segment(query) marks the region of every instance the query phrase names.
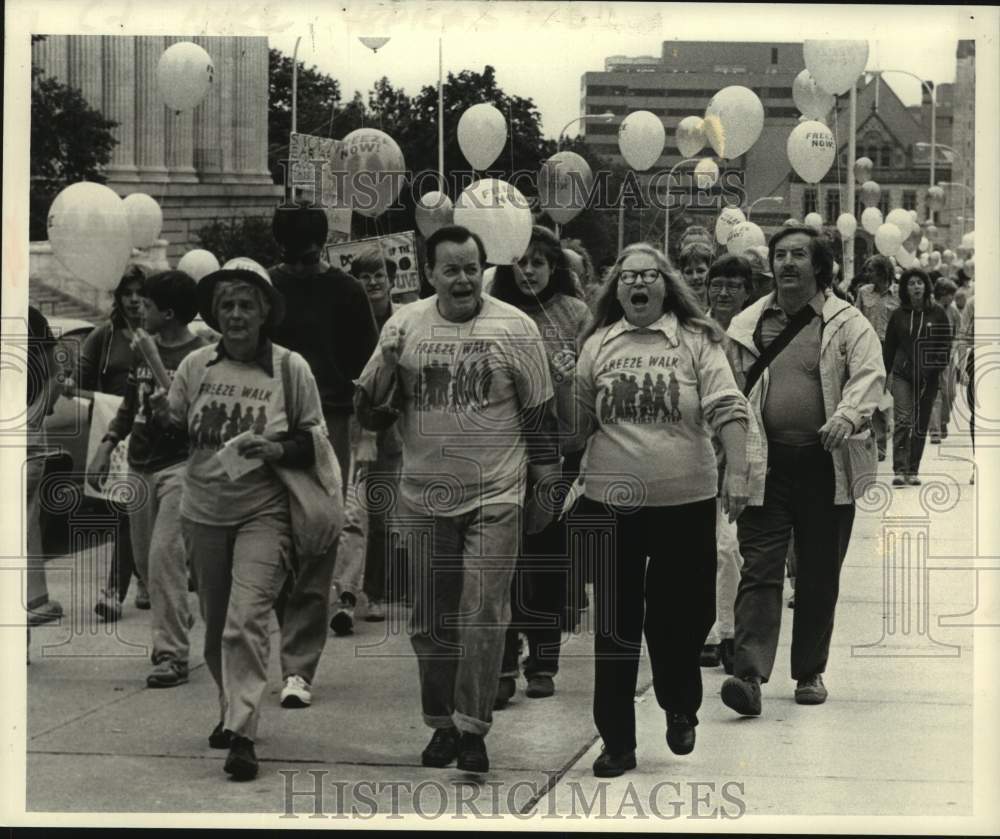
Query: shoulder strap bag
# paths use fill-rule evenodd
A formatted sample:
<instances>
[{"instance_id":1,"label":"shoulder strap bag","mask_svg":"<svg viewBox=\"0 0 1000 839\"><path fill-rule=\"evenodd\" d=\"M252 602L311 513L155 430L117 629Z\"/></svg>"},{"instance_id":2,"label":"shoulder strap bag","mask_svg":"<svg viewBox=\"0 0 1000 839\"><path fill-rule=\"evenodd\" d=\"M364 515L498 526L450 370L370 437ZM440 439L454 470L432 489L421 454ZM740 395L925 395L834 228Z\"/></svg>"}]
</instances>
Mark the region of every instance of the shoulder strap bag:
<instances>
[{"instance_id":1,"label":"shoulder strap bag","mask_svg":"<svg viewBox=\"0 0 1000 839\"><path fill-rule=\"evenodd\" d=\"M745 397L749 394L760 377L771 363L790 343L800 331L819 315L812 306L807 304L794 315L786 326L761 353L747 374L743 389Z\"/></svg>"}]
</instances>

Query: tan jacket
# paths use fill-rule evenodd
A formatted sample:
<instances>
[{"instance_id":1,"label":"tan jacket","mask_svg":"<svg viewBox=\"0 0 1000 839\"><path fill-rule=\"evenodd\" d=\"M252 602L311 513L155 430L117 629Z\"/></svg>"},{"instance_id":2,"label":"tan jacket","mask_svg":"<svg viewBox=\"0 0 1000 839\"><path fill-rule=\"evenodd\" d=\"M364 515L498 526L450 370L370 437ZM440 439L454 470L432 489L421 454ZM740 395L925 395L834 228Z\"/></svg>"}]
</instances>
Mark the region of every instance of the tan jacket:
<instances>
[{"instance_id":1,"label":"tan jacket","mask_svg":"<svg viewBox=\"0 0 1000 839\"><path fill-rule=\"evenodd\" d=\"M823 326L820 355L820 371L826 420L836 416L849 420L856 433L832 454L835 473L835 504L848 504L863 494L874 479L877 468L876 450L870 427L870 418L884 390L885 375L880 341L873 327L859 310L828 292L822 310ZM776 297L774 291L751 305L732 320L727 334L732 339L725 348L738 383L742 386L759 353L753 340L754 329L763 311ZM767 455L766 435L761 434L761 457L748 455L750 505L763 506ZM769 371L765 370L747 397L760 429L764 428L762 413L769 383Z\"/></svg>"}]
</instances>

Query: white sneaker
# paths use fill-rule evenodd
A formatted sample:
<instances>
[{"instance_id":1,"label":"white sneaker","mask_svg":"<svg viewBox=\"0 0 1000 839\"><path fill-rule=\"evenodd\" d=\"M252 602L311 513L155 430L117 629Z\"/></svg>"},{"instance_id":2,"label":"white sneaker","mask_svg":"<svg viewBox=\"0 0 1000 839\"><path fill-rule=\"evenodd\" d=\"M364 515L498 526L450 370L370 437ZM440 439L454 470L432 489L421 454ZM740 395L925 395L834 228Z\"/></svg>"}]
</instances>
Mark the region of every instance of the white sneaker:
<instances>
[{"instance_id":1,"label":"white sneaker","mask_svg":"<svg viewBox=\"0 0 1000 839\"><path fill-rule=\"evenodd\" d=\"M298 675L292 675L286 679L284 688L282 690L280 700L281 706L287 708L302 708L311 706L311 699L310 684Z\"/></svg>"}]
</instances>

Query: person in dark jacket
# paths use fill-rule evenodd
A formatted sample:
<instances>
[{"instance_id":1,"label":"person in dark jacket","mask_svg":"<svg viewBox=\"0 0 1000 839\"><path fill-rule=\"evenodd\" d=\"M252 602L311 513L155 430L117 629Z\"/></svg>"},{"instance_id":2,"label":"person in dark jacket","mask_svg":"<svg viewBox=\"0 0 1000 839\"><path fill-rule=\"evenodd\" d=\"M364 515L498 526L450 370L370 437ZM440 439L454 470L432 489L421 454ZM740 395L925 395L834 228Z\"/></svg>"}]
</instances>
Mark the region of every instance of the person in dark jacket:
<instances>
[{"instance_id":1,"label":"person in dark jacket","mask_svg":"<svg viewBox=\"0 0 1000 839\"><path fill-rule=\"evenodd\" d=\"M351 461L350 421L353 411L354 382L378 343L378 330L364 286L348 274L322 260L329 225L324 210L308 206L276 209L272 227L275 240L283 250L283 262L269 270L270 277L286 303L286 317L273 328L273 341L303 355L317 383L329 438L336 454L346 494ZM307 707L311 702L311 683L327 638L329 619L329 595L337 553L335 547L322 557L300 557L293 584L283 593L278 612L282 622L282 677L285 684L281 697L283 707Z\"/></svg>"},{"instance_id":2,"label":"person in dark jacket","mask_svg":"<svg viewBox=\"0 0 1000 839\"><path fill-rule=\"evenodd\" d=\"M909 269L903 273L899 281L900 307L892 313L886 331L883 347L883 360L891 382L886 385L893 396L895 423L893 439L894 486L919 485L918 472L925 444L931 412L939 386L940 375L947 365L951 341L951 328L946 312L934 303L930 278L922 269Z\"/></svg>"},{"instance_id":3,"label":"person in dark jacket","mask_svg":"<svg viewBox=\"0 0 1000 839\"><path fill-rule=\"evenodd\" d=\"M144 312L143 293L146 275L136 266L132 266L123 276L113 294L114 299L109 320L92 331L81 348L78 386L80 391L94 391L125 397L129 376L135 356L131 346L133 330L141 326ZM118 518L115 541L107 582L95 605L95 612L106 621L115 621L121 617L122 608L132 576L137 577L135 607L142 609L150 609L150 601L146 583L137 573L131 540L129 516L124 512L115 512Z\"/></svg>"}]
</instances>

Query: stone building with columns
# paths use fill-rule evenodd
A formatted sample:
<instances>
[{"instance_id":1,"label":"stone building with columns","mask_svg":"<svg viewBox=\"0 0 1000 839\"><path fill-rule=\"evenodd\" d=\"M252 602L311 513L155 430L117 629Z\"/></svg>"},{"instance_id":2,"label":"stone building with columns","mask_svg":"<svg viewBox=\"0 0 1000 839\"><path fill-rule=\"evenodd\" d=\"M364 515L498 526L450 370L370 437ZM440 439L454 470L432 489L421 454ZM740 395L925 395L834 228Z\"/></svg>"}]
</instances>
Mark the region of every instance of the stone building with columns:
<instances>
[{"instance_id":1,"label":"stone building with columns","mask_svg":"<svg viewBox=\"0 0 1000 839\"><path fill-rule=\"evenodd\" d=\"M46 74L81 90L90 105L119 124L112 132L118 142L107 170L107 185L123 197L134 192L145 192L157 200L165 218L161 235L167 242L167 257L173 262L197 243L196 231L210 221L248 215L270 215L283 190L273 183L268 167L268 42L266 37L50 35L32 45L32 61ZM157 87L156 68L163 51L173 43L188 40L198 43L211 55L215 69L214 81L204 101L191 111L176 114L165 106Z\"/></svg>"}]
</instances>

